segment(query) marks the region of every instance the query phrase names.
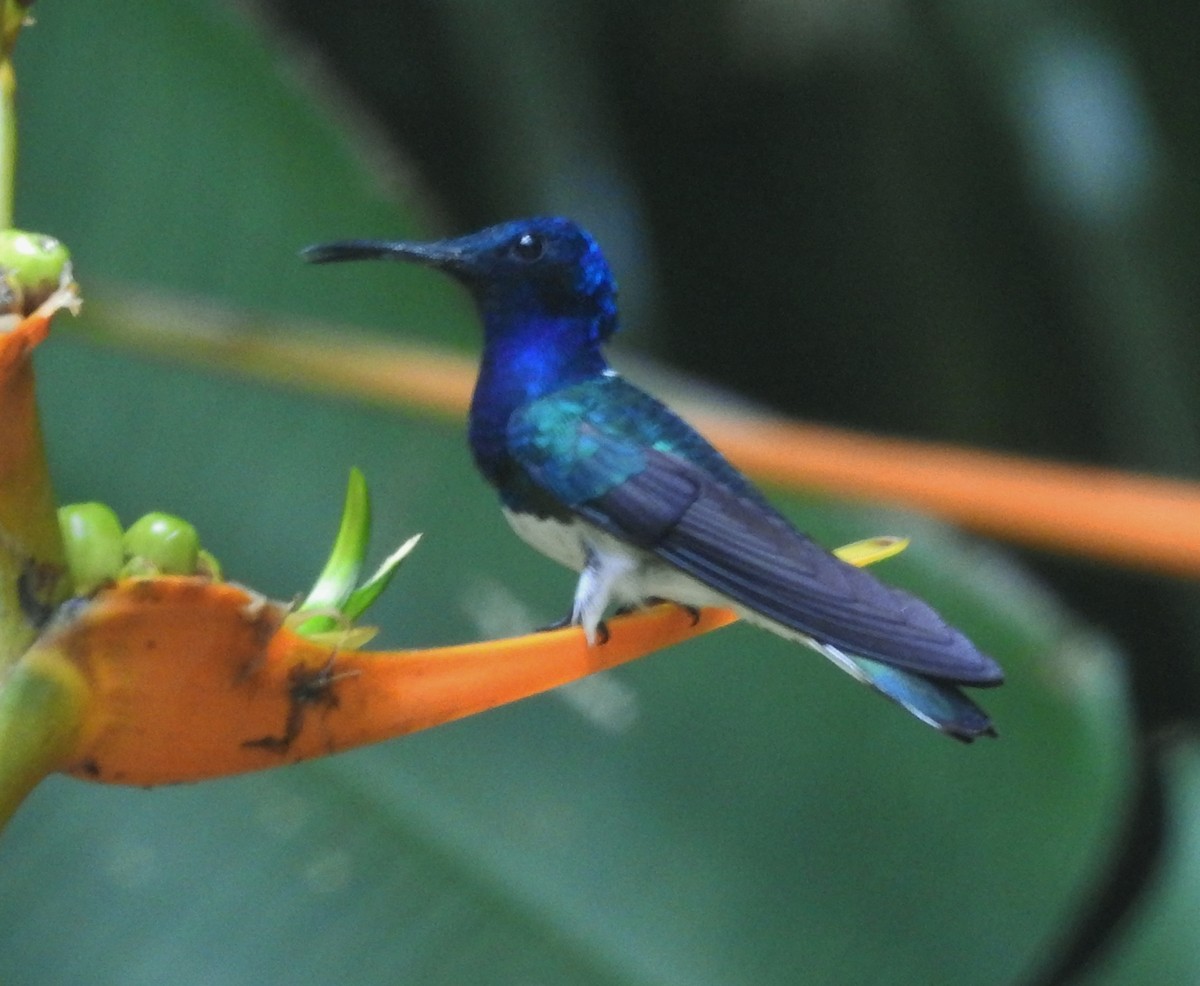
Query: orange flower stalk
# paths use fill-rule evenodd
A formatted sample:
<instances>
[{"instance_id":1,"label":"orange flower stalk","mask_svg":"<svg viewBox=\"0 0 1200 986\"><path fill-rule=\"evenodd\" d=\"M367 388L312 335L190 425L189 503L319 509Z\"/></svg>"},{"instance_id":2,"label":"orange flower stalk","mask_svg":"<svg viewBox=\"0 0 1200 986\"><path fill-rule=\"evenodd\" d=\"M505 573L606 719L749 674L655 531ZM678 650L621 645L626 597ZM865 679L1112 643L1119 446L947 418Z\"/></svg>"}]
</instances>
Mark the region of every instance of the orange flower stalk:
<instances>
[{"instance_id":1,"label":"orange flower stalk","mask_svg":"<svg viewBox=\"0 0 1200 986\"><path fill-rule=\"evenodd\" d=\"M33 313L19 322L13 314L0 317L18 323L9 329L0 325L0 588L0 672L26 648L35 636L38 618L65 594L63 550L35 400L32 350L47 336L52 315L64 308L75 310L79 302L72 285L52 293Z\"/></svg>"},{"instance_id":2,"label":"orange flower stalk","mask_svg":"<svg viewBox=\"0 0 1200 986\"><path fill-rule=\"evenodd\" d=\"M524 698L730 623L736 617L726 611L705 611L694 626L688 613L670 605L612 620L610 640L603 646L588 647L580 630L568 629L516 638L417 651L362 652L314 642L284 625L290 609L238 586L189 576L122 581L103 591L41 638L28 657L78 691L79 720L72 742L55 767L87 780L139 785L192 781L288 764L400 736Z\"/></svg>"},{"instance_id":3,"label":"orange flower stalk","mask_svg":"<svg viewBox=\"0 0 1200 986\"><path fill-rule=\"evenodd\" d=\"M311 639L293 630L311 617L237 585L192 575L122 579L89 598L68 602L18 665L17 677L26 689L39 688L44 773L56 769L93 781L140 785L186 782L283 765L401 736L512 702L629 661L735 621L728 610L705 609L694 622L690 613L669 603L611 620L608 642L589 647L580 628L426 650L365 652ZM889 557L906 547L903 539L877 538L838 549L840 557L860 566ZM0 715L0 810L4 804L3 719Z\"/></svg>"}]
</instances>

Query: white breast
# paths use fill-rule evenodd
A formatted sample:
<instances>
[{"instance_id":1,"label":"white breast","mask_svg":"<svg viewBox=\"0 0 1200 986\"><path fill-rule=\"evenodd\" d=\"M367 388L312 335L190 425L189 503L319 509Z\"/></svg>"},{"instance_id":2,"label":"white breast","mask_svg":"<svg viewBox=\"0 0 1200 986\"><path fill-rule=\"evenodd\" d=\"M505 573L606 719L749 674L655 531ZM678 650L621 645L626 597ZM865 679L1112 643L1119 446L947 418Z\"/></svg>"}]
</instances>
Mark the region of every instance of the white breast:
<instances>
[{"instance_id":1,"label":"white breast","mask_svg":"<svg viewBox=\"0 0 1200 986\"><path fill-rule=\"evenodd\" d=\"M505 516L513 530L527 543L548 557L571 569L582 573L576 587L573 608L573 620L582 624L591 642L595 640L597 626L610 604L640 604L651 598L670 600L686 605L699 607L725 604L726 600L691 577L664 563L653 555L619 540L580 519L564 522L505 511Z\"/></svg>"},{"instance_id":2,"label":"white breast","mask_svg":"<svg viewBox=\"0 0 1200 986\"><path fill-rule=\"evenodd\" d=\"M748 621L787 639L791 639L814 649L860 681L866 681L862 670L843 653L741 605L647 552L624 543L580 519L563 522L505 510L504 514L511 527L529 545L548 557L575 571L583 573L577 583L573 606L573 620L583 626L590 643L596 643L597 627L610 603L639 605L652 597L698 608L714 606L731 608Z\"/></svg>"},{"instance_id":3,"label":"white breast","mask_svg":"<svg viewBox=\"0 0 1200 986\"><path fill-rule=\"evenodd\" d=\"M586 549L583 537L583 522L576 520L564 522L548 518L540 518L530 514L519 514L504 508L504 515L510 526L519 537L536 550L557 562L575 571L582 571L586 560Z\"/></svg>"}]
</instances>

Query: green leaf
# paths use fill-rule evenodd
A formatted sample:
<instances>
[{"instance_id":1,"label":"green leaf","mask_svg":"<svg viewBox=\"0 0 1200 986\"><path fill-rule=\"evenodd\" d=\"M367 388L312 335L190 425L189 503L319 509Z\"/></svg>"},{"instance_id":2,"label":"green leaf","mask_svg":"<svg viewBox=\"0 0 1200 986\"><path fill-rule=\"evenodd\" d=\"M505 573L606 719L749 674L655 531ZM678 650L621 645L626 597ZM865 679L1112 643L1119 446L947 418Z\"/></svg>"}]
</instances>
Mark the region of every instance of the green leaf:
<instances>
[{"instance_id":1,"label":"green leaf","mask_svg":"<svg viewBox=\"0 0 1200 986\"><path fill-rule=\"evenodd\" d=\"M359 468L352 468L350 472L340 524L330 555L315 584L297 610L335 611L340 614L355 588L368 546L371 522L370 501L365 479ZM338 619L331 615L320 615L302 624L299 629L303 634L334 629Z\"/></svg>"},{"instance_id":2,"label":"green leaf","mask_svg":"<svg viewBox=\"0 0 1200 986\"><path fill-rule=\"evenodd\" d=\"M400 565L414 549L421 538L419 534L411 537L385 560L371 577L361 586L351 593L342 609L345 616L350 619L356 619L363 614L390 584Z\"/></svg>"},{"instance_id":3,"label":"green leaf","mask_svg":"<svg viewBox=\"0 0 1200 986\"><path fill-rule=\"evenodd\" d=\"M1079 979L1080 986L1137 986L1154 983L1190 983L1200 981L1200 953L1195 946L1195 920L1200 908L1200 747L1193 736L1174 741L1162 756L1165 791L1163 843L1156 850L1151 879L1138 897L1131 919L1120 923L1090 974Z\"/></svg>"}]
</instances>

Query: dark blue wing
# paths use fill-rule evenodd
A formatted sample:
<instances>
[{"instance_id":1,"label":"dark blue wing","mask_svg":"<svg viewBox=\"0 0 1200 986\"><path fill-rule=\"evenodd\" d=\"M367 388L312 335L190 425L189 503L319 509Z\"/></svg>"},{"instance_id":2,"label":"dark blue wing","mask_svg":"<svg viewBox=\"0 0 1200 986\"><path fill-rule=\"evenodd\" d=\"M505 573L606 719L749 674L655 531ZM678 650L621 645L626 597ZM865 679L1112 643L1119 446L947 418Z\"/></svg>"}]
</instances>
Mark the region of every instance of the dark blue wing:
<instances>
[{"instance_id":1,"label":"dark blue wing","mask_svg":"<svg viewBox=\"0 0 1200 986\"><path fill-rule=\"evenodd\" d=\"M602 383L582 385L529 404L514 415L509 426L509 453L534 483L598 528L653 554L752 611L838 650L945 682L985 687L1003 682L1002 670L921 600L879 582L868 573L839 560L796 529L693 430L656 401L616 377Z\"/></svg>"}]
</instances>

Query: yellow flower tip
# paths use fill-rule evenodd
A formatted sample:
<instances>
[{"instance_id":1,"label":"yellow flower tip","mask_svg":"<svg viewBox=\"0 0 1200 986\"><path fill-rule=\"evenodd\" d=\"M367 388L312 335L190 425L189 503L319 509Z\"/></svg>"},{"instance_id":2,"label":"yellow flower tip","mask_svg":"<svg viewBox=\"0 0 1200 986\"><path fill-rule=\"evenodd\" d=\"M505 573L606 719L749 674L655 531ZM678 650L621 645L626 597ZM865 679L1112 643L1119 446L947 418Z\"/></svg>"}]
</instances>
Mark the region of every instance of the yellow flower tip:
<instances>
[{"instance_id":1,"label":"yellow flower tip","mask_svg":"<svg viewBox=\"0 0 1200 986\"><path fill-rule=\"evenodd\" d=\"M47 296L45 300L36 308L34 314L49 318L59 311L65 310L77 316L81 310L83 302L79 292L79 286L74 280L69 267L65 272L58 288Z\"/></svg>"},{"instance_id":2,"label":"yellow flower tip","mask_svg":"<svg viewBox=\"0 0 1200 986\"><path fill-rule=\"evenodd\" d=\"M53 293L29 315L23 318L13 315L0 316L0 374L8 372L48 337L53 316L63 309L77 315L82 304L76 285L71 281Z\"/></svg>"},{"instance_id":3,"label":"yellow flower tip","mask_svg":"<svg viewBox=\"0 0 1200 986\"><path fill-rule=\"evenodd\" d=\"M908 538L893 536L879 536L862 540L835 549L833 553L841 560L858 567L862 567L880 562L899 554L908 547L910 542Z\"/></svg>"}]
</instances>

